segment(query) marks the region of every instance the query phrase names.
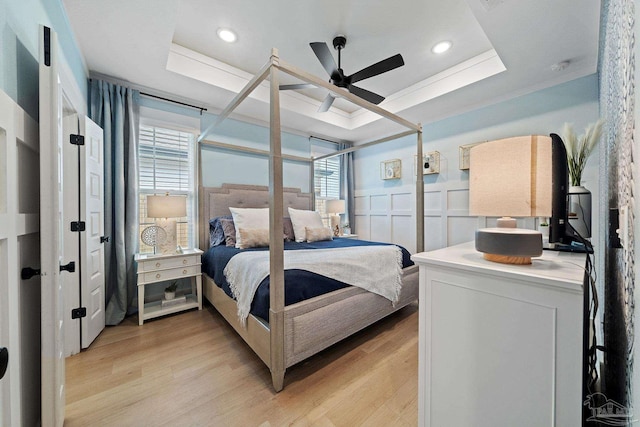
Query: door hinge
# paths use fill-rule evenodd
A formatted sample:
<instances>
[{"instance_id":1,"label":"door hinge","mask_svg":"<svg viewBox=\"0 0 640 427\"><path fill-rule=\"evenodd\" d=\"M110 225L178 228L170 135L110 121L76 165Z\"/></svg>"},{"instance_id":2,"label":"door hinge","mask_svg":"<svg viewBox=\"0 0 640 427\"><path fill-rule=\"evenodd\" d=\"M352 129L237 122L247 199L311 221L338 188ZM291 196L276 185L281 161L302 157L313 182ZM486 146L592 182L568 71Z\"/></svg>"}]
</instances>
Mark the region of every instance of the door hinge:
<instances>
[{"instance_id":1,"label":"door hinge","mask_svg":"<svg viewBox=\"0 0 640 427\"><path fill-rule=\"evenodd\" d=\"M70 143L74 145L84 145L84 137L83 135L75 134L70 134Z\"/></svg>"},{"instance_id":2,"label":"door hinge","mask_svg":"<svg viewBox=\"0 0 640 427\"><path fill-rule=\"evenodd\" d=\"M7 348L1 346L0 351L0 378L1 380L4 376L6 372L8 366L8 362L9 356Z\"/></svg>"},{"instance_id":3,"label":"door hinge","mask_svg":"<svg viewBox=\"0 0 640 427\"><path fill-rule=\"evenodd\" d=\"M60 271L67 271L71 273L75 272L75 262L72 261L65 265L60 265Z\"/></svg>"},{"instance_id":4,"label":"door hinge","mask_svg":"<svg viewBox=\"0 0 640 427\"><path fill-rule=\"evenodd\" d=\"M51 64L51 47L50 28L45 26L44 29L44 62L45 66L49 67Z\"/></svg>"},{"instance_id":5,"label":"door hinge","mask_svg":"<svg viewBox=\"0 0 640 427\"><path fill-rule=\"evenodd\" d=\"M75 222L71 222L71 231L74 232L81 232L85 231L86 226L84 221L79 221Z\"/></svg>"},{"instance_id":6,"label":"door hinge","mask_svg":"<svg viewBox=\"0 0 640 427\"><path fill-rule=\"evenodd\" d=\"M108 236L101 236L100 239L100 243L110 242L109 241L110 237Z\"/></svg>"},{"instance_id":7,"label":"door hinge","mask_svg":"<svg viewBox=\"0 0 640 427\"><path fill-rule=\"evenodd\" d=\"M82 318L86 317L86 307L80 307L78 308L72 309L71 314L72 319Z\"/></svg>"},{"instance_id":8,"label":"door hinge","mask_svg":"<svg viewBox=\"0 0 640 427\"><path fill-rule=\"evenodd\" d=\"M23 280L27 280L33 277L34 276L42 274L40 269L35 269L30 267L26 267L21 270L21 279Z\"/></svg>"}]
</instances>

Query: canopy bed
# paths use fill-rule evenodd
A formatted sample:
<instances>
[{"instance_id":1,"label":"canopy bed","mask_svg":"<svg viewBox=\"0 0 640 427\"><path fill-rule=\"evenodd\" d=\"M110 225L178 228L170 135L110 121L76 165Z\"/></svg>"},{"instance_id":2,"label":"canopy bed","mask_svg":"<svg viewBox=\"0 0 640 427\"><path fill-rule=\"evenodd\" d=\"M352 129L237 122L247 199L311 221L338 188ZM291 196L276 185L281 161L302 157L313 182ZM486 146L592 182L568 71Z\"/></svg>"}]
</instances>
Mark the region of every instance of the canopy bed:
<instances>
[{"instance_id":1,"label":"canopy bed","mask_svg":"<svg viewBox=\"0 0 640 427\"><path fill-rule=\"evenodd\" d=\"M268 264L267 305L266 314L256 315L252 313L240 318L237 304L218 282L226 280L215 272L204 273L203 293L207 298L270 369L274 390L279 391L283 389L286 369L416 300L418 296L418 273L416 266L406 266L398 275L402 283L398 285L396 294L389 298L357 286L347 286L285 306L285 275L285 246L289 261L296 242L286 243L283 237L283 222L292 210L312 210L312 196L295 189L283 187L282 173L283 169L281 146L278 73L282 71L307 83L326 88L357 105L410 129L406 132L362 145L367 146L401 137L413 132L417 133L417 156L422 159L422 137L421 126L412 123L280 60L274 48L270 60L222 112L212 127L221 122L267 77L270 81L270 127L269 186L253 186L226 184L217 188L203 187L199 188L200 248L207 252L210 241L210 220L228 215L234 208L268 208L268 258L262 260ZM417 250L422 252L424 243L424 186L422 174L416 177L416 214ZM379 252L387 249L356 247L341 250ZM387 245L388 249L394 248L403 260L402 266L409 265L403 261L409 256L393 245ZM338 246L361 246L357 243L345 243L346 239L336 239ZM199 139L201 143L212 128L208 128ZM335 153L337 155L359 148L352 147ZM287 283L287 299L290 292Z\"/></svg>"}]
</instances>

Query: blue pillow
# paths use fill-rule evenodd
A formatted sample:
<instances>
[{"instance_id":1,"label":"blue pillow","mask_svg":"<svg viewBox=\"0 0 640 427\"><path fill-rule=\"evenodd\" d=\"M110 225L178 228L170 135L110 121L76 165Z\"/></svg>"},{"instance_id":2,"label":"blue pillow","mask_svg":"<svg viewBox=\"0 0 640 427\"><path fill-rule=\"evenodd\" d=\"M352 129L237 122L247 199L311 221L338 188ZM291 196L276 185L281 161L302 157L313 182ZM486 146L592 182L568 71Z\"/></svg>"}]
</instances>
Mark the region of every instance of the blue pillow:
<instances>
[{"instance_id":1,"label":"blue pillow","mask_svg":"<svg viewBox=\"0 0 640 427\"><path fill-rule=\"evenodd\" d=\"M220 216L209 220L210 247L219 246L217 245L226 244L225 239L224 231L221 224L220 219L234 219L230 214L226 216Z\"/></svg>"}]
</instances>

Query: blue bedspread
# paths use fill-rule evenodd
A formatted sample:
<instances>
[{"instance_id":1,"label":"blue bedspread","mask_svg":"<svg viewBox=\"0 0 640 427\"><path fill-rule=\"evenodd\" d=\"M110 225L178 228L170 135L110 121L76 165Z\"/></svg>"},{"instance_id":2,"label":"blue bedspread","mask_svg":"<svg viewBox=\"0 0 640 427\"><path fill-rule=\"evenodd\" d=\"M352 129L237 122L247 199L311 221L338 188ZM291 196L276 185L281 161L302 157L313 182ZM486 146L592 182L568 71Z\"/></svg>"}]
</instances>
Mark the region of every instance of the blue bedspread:
<instances>
[{"instance_id":1,"label":"blue bedspread","mask_svg":"<svg viewBox=\"0 0 640 427\"><path fill-rule=\"evenodd\" d=\"M349 286L342 282L317 274L302 270L293 269L284 271L285 287L285 305L289 305L327 293ZM231 291L223 272L231 257L241 252L248 251L261 251L268 250L268 248L252 248L243 250L222 245L211 248L202 255L202 271L214 280L216 284L222 288L226 294L232 297ZM323 241L311 243L284 242L284 250L315 249L322 249L354 246L387 245L382 243L342 238L335 238L331 241ZM270 281L268 277L262 281L257 290L251 308L251 313L266 320L269 318L269 303L270 299L269 288ZM400 246L403 257L403 268L413 265L408 251Z\"/></svg>"}]
</instances>

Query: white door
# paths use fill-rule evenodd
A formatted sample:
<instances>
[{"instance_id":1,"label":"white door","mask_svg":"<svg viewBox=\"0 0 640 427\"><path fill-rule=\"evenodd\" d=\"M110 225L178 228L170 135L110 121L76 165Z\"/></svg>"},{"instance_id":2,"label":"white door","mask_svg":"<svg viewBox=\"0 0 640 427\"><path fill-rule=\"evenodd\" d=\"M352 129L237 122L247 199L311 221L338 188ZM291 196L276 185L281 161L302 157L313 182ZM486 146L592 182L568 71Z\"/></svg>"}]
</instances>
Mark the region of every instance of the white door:
<instances>
[{"instance_id":1,"label":"white door","mask_svg":"<svg viewBox=\"0 0 640 427\"><path fill-rule=\"evenodd\" d=\"M103 180L103 130L86 116L76 114L71 106L65 105L63 128L64 166L63 170L64 192L64 225L77 222L85 224L79 231L72 231L70 226L66 226L64 233L65 254L68 261L73 260L76 265L75 271L65 276L65 357L79 353L81 348L87 348L105 327L105 292L103 235L104 231ZM79 311L81 317L76 316Z\"/></svg>"},{"instance_id":2,"label":"white door","mask_svg":"<svg viewBox=\"0 0 640 427\"><path fill-rule=\"evenodd\" d=\"M86 317L82 317L82 348L87 348L105 327L105 313L104 238L104 172L103 149L104 134L102 128L85 116L81 116L79 121L80 125L80 134L84 136L84 144L81 148L80 165L81 176L80 180L81 196L80 204L81 220L86 222L86 229L84 237L81 241L81 260L80 264L81 286L81 305L86 308Z\"/></svg>"},{"instance_id":3,"label":"white door","mask_svg":"<svg viewBox=\"0 0 640 427\"><path fill-rule=\"evenodd\" d=\"M38 132L37 122L29 116L4 92L0 91L0 346L9 349L8 369L0 381L0 426L38 425L40 418L40 318L36 309L40 303L40 278L37 274L25 279L21 279L21 269L29 267L35 270L40 267L38 224L39 187Z\"/></svg>"},{"instance_id":4,"label":"white door","mask_svg":"<svg viewBox=\"0 0 640 427\"><path fill-rule=\"evenodd\" d=\"M40 171L40 207L41 281L41 373L42 427L62 426L64 421L65 390L64 339L64 291L60 268L67 263L63 258L62 190L63 186L62 173L62 100L59 75L57 68L58 61L57 34L46 27L40 26L39 83Z\"/></svg>"}]
</instances>

